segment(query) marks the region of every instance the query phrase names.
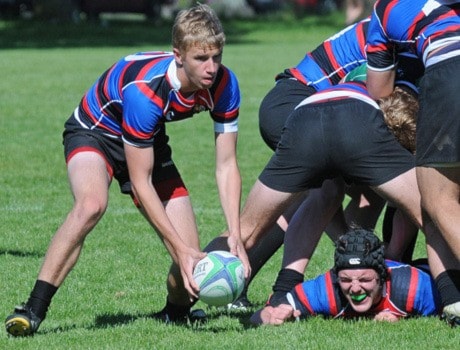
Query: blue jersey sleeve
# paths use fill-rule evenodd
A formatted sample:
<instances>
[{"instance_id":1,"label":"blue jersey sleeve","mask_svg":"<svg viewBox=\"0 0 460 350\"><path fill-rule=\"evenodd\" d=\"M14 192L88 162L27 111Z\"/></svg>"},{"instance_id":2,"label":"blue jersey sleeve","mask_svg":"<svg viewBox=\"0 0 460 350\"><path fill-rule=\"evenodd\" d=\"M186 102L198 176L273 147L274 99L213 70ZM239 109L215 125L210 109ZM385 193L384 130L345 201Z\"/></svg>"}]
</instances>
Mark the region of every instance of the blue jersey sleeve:
<instances>
[{"instance_id":1,"label":"blue jersey sleeve","mask_svg":"<svg viewBox=\"0 0 460 350\"><path fill-rule=\"evenodd\" d=\"M124 141L141 147L143 146L147 147L152 145L155 128L162 117L162 102L161 98L157 97L154 92L146 87L144 83L140 82L136 82L127 86L124 90L123 94L124 98L123 107L123 123L122 128Z\"/></svg>"},{"instance_id":2,"label":"blue jersey sleeve","mask_svg":"<svg viewBox=\"0 0 460 350\"><path fill-rule=\"evenodd\" d=\"M215 105L211 112L211 116L215 123L215 132L226 132L237 131L237 123L241 98L240 93L239 84L236 75L229 69L222 65L221 75L216 79L218 80L214 87L211 90Z\"/></svg>"}]
</instances>

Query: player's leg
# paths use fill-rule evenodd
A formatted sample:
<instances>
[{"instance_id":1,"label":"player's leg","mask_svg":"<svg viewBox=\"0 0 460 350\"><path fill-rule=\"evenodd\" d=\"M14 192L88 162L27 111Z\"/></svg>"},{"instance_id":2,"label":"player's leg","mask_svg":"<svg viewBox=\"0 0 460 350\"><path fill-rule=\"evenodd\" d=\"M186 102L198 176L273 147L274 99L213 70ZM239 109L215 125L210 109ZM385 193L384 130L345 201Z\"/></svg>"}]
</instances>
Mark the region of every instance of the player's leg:
<instances>
[{"instance_id":1,"label":"player's leg","mask_svg":"<svg viewBox=\"0 0 460 350\"><path fill-rule=\"evenodd\" d=\"M399 236L405 234L406 231L409 237L413 237L409 244L409 245L402 255L401 261L407 263L411 264L413 261L413 255L415 248L419 229L417 225L412 222L401 210L396 208L389 202L386 207L383 220L382 231L383 241L385 245L389 244L393 235L393 234Z\"/></svg>"},{"instance_id":2,"label":"player's leg","mask_svg":"<svg viewBox=\"0 0 460 350\"><path fill-rule=\"evenodd\" d=\"M304 273L326 227L341 206L344 196L342 179L335 179L326 181L320 191L316 190L310 191L309 195L302 203L293 216L285 235L282 267L278 274L275 282L272 288L273 293L270 297L269 301L271 305L276 305L285 302L285 295L296 285L304 281ZM345 223L339 232L344 233L348 229ZM330 236L333 241L338 237Z\"/></svg>"},{"instance_id":3,"label":"player's leg","mask_svg":"<svg viewBox=\"0 0 460 350\"><path fill-rule=\"evenodd\" d=\"M385 200L384 200L367 186L360 186L354 185L346 188L345 193L351 198L345 209L340 207L325 230L334 242L340 235L345 233L346 227L353 226L371 229L374 229L381 212L385 204Z\"/></svg>"},{"instance_id":4,"label":"player's leg","mask_svg":"<svg viewBox=\"0 0 460 350\"><path fill-rule=\"evenodd\" d=\"M198 231L194 213L189 196L183 196L181 197L173 198L166 202L165 203L165 210L180 238L186 245L200 251ZM173 303L179 305L190 305L188 293L184 287L179 268L175 263L173 263L169 273L167 286L168 292L168 300Z\"/></svg>"},{"instance_id":5,"label":"player's leg","mask_svg":"<svg viewBox=\"0 0 460 350\"><path fill-rule=\"evenodd\" d=\"M255 277L265 264L278 250L283 244L286 230L293 214L306 197L302 196L295 201L290 206L277 221L259 240L252 248L247 251L249 261L251 268L251 277L246 281L246 285L241 294L235 301L228 305L228 308L233 309L244 309L252 305L247 296L249 286ZM208 251L216 249L215 242L219 243L219 237L210 243L204 250ZM220 241L220 242L226 246L222 250L228 250L228 246L225 239ZM247 238L243 237L243 243ZM305 196L309 196L306 192Z\"/></svg>"},{"instance_id":6,"label":"player's leg","mask_svg":"<svg viewBox=\"0 0 460 350\"><path fill-rule=\"evenodd\" d=\"M190 311L193 305L190 301L189 296L183 284L183 280L180 271L179 266L173 262L170 268L167 279L167 291L168 293L165 307L160 311L154 314L153 317L167 323L185 323L189 320L192 322L204 322L206 318L206 314L201 310ZM190 199L188 195L181 196L172 198L164 202L166 212L179 236L190 247L200 251L199 238L195 217ZM169 247L165 244L166 248L170 251ZM161 186L161 182L155 186Z\"/></svg>"},{"instance_id":7,"label":"player's leg","mask_svg":"<svg viewBox=\"0 0 460 350\"><path fill-rule=\"evenodd\" d=\"M75 264L78 258L86 236L90 232L100 219L106 210L108 198L108 189L111 179L107 171L105 160L97 152L83 152L75 155L68 163L68 173L71 189L74 199L74 205L61 227L57 231L51 242L39 275L39 279L47 281L54 285L59 286Z\"/></svg>"},{"instance_id":8,"label":"player's leg","mask_svg":"<svg viewBox=\"0 0 460 350\"><path fill-rule=\"evenodd\" d=\"M316 92L314 88L306 86L302 83L285 75L283 78L278 79L276 84L267 94L263 99L259 108L259 130L262 138L269 148L275 151L280 138L286 120L291 113L302 100ZM250 283L255 276L266 262L275 254L282 244L288 224L293 214L300 204L303 199L299 198L278 218L277 222L265 231L262 238L258 241L254 247L248 251L248 256L251 267L251 277L241 295L233 304L229 305L230 308L236 308L245 307L251 304L247 298L247 291ZM218 237L209 244L204 250L207 251L218 249L216 248L227 250L225 238ZM242 232L244 243L248 237L244 237L244 232Z\"/></svg>"},{"instance_id":9,"label":"player's leg","mask_svg":"<svg viewBox=\"0 0 460 350\"><path fill-rule=\"evenodd\" d=\"M435 242L445 240L455 255L454 260L460 262L460 232L459 228L460 220L460 205L459 201L460 195L460 172L458 167L446 168L441 168L417 167L417 177L422 197L422 207L426 210L429 217L439 229L443 237L433 237ZM449 324L456 326L460 326L460 299L456 295L460 289L460 266L456 268L450 268L440 274L437 279L437 285L440 290L444 305L443 316ZM453 287L451 281L455 281Z\"/></svg>"},{"instance_id":10,"label":"player's leg","mask_svg":"<svg viewBox=\"0 0 460 350\"><path fill-rule=\"evenodd\" d=\"M444 168L417 167L417 178L421 194L422 202L422 206L427 212L430 217L435 223L457 257L460 261L460 167Z\"/></svg>"},{"instance_id":11,"label":"player's leg","mask_svg":"<svg viewBox=\"0 0 460 350\"><path fill-rule=\"evenodd\" d=\"M376 186L376 191L400 208L422 229L425 235L430 271L436 283L445 310L451 308L458 308L460 301L460 263L440 233L437 227L426 215L422 215L420 193L418 189L415 173L415 168L408 171L380 186ZM393 234L388 250L390 254L397 254L406 249L398 250L410 243L410 237L403 238ZM457 320L460 315L456 314L452 318Z\"/></svg>"},{"instance_id":12,"label":"player's leg","mask_svg":"<svg viewBox=\"0 0 460 350\"><path fill-rule=\"evenodd\" d=\"M346 193L351 199L344 212L346 222L350 225L356 225L360 227L373 230L385 205L385 200L373 191L367 186L360 186L354 185L346 188Z\"/></svg>"},{"instance_id":13,"label":"player's leg","mask_svg":"<svg viewBox=\"0 0 460 350\"><path fill-rule=\"evenodd\" d=\"M6 320L6 328L9 333L15 336L20 336L32 334L37 330L41 322L45 319L47 310L53 296L66 277L78 260L85 238L102 216L106 209L108 197L108 189L111 179L108 173L106 163L103 157L95 152L81 152L72 157L68 163L68 175L74 200L73 206L66 218L55 234L50 244L34 287L27 302Z\"/></svg>"}]
</instances>

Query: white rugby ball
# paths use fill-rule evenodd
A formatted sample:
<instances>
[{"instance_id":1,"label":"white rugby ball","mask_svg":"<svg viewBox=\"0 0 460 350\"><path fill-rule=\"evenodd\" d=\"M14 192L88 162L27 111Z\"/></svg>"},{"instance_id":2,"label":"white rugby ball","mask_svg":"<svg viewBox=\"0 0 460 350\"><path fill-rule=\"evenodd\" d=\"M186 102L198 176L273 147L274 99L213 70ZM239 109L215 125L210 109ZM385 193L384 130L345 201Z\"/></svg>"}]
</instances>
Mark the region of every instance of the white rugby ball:
<instances>
[{"instance_id":1,"label":"white rugby ball","mask_svg":"<svg viewBox=\"0 0 460 350\"><path fill-rule=\"evenodd\" d=\"M237 257L230 253L225 251L213 251L208 253L206 257L199 261L194 270L193 276L200 289L199 296L200 300L211 306L224 306L232 302L238 298L243 290L245 285L244 270L241 260Z\"/></svg>"}]
</instances>

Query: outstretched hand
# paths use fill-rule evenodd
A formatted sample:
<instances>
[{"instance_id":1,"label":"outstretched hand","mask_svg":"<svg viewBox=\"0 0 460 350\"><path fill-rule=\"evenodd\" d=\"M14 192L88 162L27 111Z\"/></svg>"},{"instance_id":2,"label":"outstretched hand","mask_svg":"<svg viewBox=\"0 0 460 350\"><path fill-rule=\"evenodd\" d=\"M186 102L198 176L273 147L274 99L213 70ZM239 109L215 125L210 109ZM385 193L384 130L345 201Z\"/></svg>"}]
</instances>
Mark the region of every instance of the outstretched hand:
<instances>
[{"instance_id":1,"label":"outstretched hand","mask_svg":"<svg viewBox=\"0 0 460 350\"><path fill-rule=\"evenodd\" d=\"M275 307L271 306L266 306L262 309L256 312L251 318L251 323L255 324L274 325L280 325L286 322L294 319L300 316L300 310L294 310L291 305L281 304Z\"/></svg>"},{"instance_id":2,"label":"outstretched hand","mask_svg":"<svg viewBox=\"0 0 460 350\"><path fill-rule=\"evenodd\" d=\"M374 320L376 321L395 322L399 321L399 320L398 316L395 315L389 311L382 311L380 312L374 316Z\"/></svg>"}]
</instances>

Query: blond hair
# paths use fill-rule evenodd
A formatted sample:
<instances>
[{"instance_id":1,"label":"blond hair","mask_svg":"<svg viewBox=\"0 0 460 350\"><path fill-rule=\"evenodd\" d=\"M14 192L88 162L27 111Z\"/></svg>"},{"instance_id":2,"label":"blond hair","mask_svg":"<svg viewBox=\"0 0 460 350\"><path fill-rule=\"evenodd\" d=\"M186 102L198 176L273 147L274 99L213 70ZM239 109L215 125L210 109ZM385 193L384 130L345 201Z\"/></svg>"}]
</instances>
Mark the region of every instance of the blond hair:
<instances>
[{"instance_id":1,"label":"blond hair","mask_svg":"<svg viewBox=\"0 0 460 350\"><path fill-rule=\"evenodd\" d=\"M183 10L178 13L175 19L172 29L172 46L182 52L186 52L191 47L197 45L204 48L213 48L222 49L225 43L225 36L221 22L213 10L208 5L199 4L189 9Z\"/></svg>"},{"instance_id":2,"label":"blond hair","mask_svg":"<svg viewBox=\"0 0 460 350\"><path fill-rule=\"evenodd\" d=\"M409 92L402 88L397 86L392 93L392 94L387 97L383 98L378 101L380 107L384 114L384 118L385 122L400 144L411 152L415 154L416 142L416 124L419 107L418 100L415 94Z\"/></svg>"}]
</instances>

